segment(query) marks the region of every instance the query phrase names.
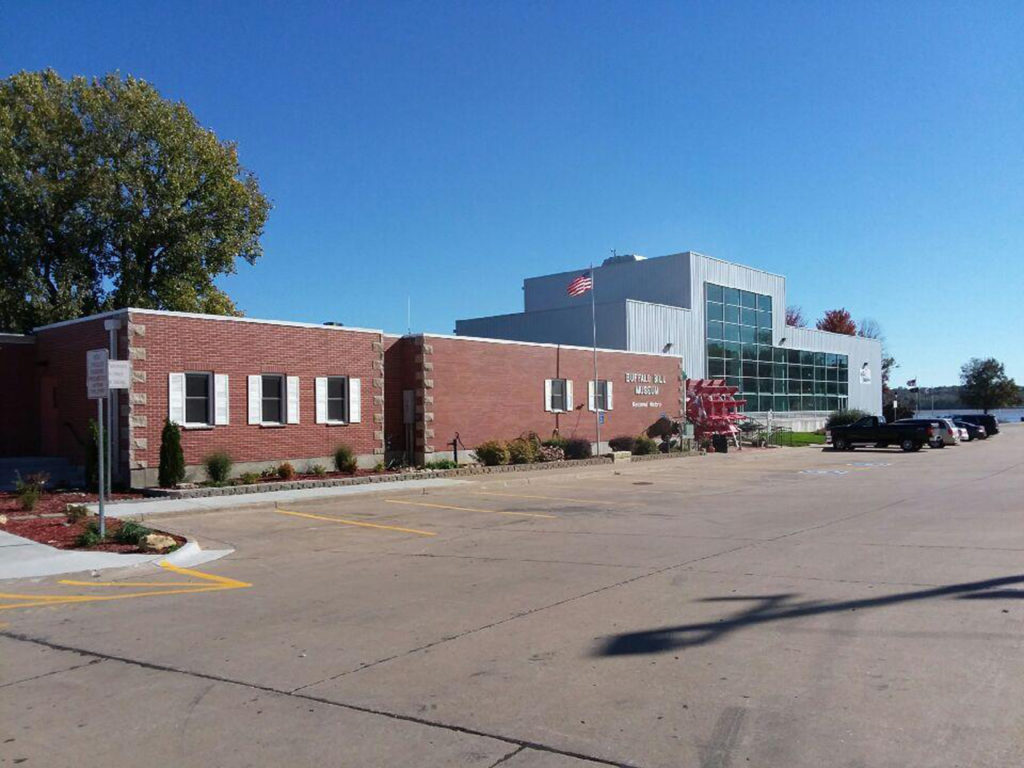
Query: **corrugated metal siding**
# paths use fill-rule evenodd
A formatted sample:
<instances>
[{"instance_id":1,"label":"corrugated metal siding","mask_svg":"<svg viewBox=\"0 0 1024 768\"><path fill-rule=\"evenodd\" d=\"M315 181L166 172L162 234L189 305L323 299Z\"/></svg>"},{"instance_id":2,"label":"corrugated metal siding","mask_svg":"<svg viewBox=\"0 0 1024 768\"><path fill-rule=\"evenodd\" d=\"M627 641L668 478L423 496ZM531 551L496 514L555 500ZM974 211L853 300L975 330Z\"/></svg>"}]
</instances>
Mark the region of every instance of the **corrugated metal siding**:
<instances>
[{"instance_id":1,"label":"corrugated metal siding","mask_svg":"<svg viewBox=\"0 0 1024 768\"><path fill-rule=\"evenodd\" d=\"M461 320L456 321L456 335L583 346L591 346L593 342L591 308L589 300L585 305L539 312L519 313ZM625 306L623 302L595 305L599 347L609 349L628 349L626 333Z\"/></svg>"},{"instance_id":2,"label":"corrugated metal siding","mask_svg":"<svg viewBox=\"0 0 1024 768\"><path fill-rule=\"evenodd\" d=\"M668 342L672 344L671 353L682 356L684 368L688 376L693 376L693 371L702 376L703 368L703 340L700 323L694 321L695 313L688 309L628 300L626 307L627 349L652 353L661 353Z\"/></svg>"},{"instance_id":3,"label":"corrugated metal siding","mask_svg":"<svg viewBox=\"0 0 1024 768\"><path fill-rule=\"evenodd\" d=\"M599 303L620 302L629 299L685 307L690 305L690 254L682 253L648 259L637 262L627 262L594 268L595 294ZM584 271L585 267L578 270L524 280L524 307L526 312L540 311L589 303L589 297L569 297L566 292L566 287L570 281Z\"/></svg>"}]
</instances>

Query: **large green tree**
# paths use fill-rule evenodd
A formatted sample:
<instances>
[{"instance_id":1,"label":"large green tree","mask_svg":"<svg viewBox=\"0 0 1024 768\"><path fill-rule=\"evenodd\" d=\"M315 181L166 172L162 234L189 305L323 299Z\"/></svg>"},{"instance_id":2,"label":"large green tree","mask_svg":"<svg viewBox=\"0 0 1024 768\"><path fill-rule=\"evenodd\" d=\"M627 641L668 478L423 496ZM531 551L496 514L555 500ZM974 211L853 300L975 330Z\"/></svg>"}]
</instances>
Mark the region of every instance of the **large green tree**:
<instances>
[{"instance_id":1,"label":"large green tree","mask_svg":"<svg viewBox=\"0 0 1024 768\"><path fill-rule=\"evenodd\" d=\"M973 358L961 367L961 385L960 390L961 400L968 406L982 409L986 414L991 409L1017 405L1021 399L1020 390L1014 380L1006 375L1003 364L994 358Z\"/></svg>"},{"instance_id":2,"label":"large green tree","mask_svg":"<svg viewBox=\"0 0 1024 768\"><path fill-rule=\"evenodd\" d=\"M234 272L239 258L251 264L262 255L260 239L270 206L254 175L240 165L235 147L201 126L186 105L166 100L146 81L114 74L90 80L80 76L65 80L52 70L19 73L0 82L0 329L21 330L98 311L131 306L224 314L238 313L233 303L214 283L216 277Z\"/></svg>"}]
</instances>

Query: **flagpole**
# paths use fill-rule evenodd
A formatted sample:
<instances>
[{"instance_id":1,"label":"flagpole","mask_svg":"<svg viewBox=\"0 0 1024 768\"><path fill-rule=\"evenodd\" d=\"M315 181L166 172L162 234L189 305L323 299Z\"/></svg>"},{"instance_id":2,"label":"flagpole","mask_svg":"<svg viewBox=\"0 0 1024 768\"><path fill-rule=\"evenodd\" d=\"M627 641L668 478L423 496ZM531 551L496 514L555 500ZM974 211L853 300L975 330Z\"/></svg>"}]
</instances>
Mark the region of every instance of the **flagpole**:
<instances>
[{"instance_id":1,"label":"flagpole","mask_svg":"<svg viewBox=\"0 0 1024 768\"><path fill-rule=\"evenodd\" d=\"M601 437L600 420L602 410L600 406L599 391L598 366L596 336L596 313L595 304L596 278L592 261L590 266L591 288L592 329L593 347L594 390L595 408L596 450L597 455L600 455L600 447Z\"/></svg>"}]
</instances>

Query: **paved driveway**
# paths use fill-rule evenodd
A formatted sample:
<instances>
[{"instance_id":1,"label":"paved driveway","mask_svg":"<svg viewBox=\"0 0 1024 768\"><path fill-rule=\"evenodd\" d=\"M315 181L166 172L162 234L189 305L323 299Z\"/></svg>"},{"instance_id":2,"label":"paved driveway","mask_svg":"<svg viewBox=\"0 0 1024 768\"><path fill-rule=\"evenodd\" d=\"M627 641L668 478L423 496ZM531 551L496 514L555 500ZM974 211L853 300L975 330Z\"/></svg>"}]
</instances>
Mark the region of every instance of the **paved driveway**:
<instances>
[{"instance_id":1,"label":"paved driveway","mask_svg":"<svg viewBox=\"0 0 1024 768\"><path fill-rule=\"evenodd\" d=\"M53 766L504 766L508 768L570 768L591 765L668 766L1007 766L1024 764L1024 470L1024 428L1009 428L990 441L916 453L787 449L562 472L490 477L456 487L411 491L161 518L160 525L197 536L205 546L231 545L236 554L193 571L144 566L95 577L0 583L0 765Z\"/></svg>"}]
</instances>

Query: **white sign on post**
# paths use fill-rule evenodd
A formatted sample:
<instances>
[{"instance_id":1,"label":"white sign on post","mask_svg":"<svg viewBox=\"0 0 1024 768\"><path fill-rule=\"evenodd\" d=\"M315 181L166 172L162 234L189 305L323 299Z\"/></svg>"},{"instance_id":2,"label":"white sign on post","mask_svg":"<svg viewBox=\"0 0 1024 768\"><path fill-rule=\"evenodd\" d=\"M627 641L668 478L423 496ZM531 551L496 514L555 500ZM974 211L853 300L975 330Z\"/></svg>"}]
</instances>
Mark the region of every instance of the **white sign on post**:
<instances>
[{"instance_id":1,"label":"white sign on post","mask_svg":"<svg viewBox=\"0 0 1024 768\"><path fill-rule=\"evenodd\" d=\"M109 352L105 349L95 349L87 351L87 387L89 399L99 399L107 397L109 376L108 365Z\"/></svg>"},{"instance_id":2,"label":"white sign on post","mask_svg":"<svg viewBox=\"0 0 1024 768\"><path fill-rule=\"evenodd\" d=\"M131 365L130 361L124 360L110 360L108 363L108 389L129 389L131 381Z\"/></svg>"}]
</instances>

